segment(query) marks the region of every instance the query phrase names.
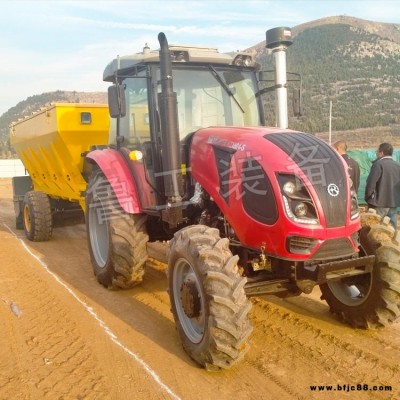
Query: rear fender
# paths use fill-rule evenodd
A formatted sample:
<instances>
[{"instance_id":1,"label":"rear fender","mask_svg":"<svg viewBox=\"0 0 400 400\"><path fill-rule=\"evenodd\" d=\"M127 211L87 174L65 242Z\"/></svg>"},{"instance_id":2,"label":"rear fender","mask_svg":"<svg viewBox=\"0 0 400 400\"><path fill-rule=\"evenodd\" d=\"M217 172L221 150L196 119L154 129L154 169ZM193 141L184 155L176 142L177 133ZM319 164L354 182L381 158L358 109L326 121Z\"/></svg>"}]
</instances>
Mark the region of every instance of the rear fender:
<instances>
[{"instance_id":1,"label":"rear fender","mask_svg":"<svg viewBox=\"0 0 400 400\"><path fill-rule=\"evenodd\" d=\"M95 150L86 155L86 158L97 165L104 174L113 189L120 205L125 212L132 214L138 214L142 212L138 195L137 189L135 185L134 180L129 170L127 163L122 155L117 150L107 148L109 149Z\"/></svg>"}]
</instances>

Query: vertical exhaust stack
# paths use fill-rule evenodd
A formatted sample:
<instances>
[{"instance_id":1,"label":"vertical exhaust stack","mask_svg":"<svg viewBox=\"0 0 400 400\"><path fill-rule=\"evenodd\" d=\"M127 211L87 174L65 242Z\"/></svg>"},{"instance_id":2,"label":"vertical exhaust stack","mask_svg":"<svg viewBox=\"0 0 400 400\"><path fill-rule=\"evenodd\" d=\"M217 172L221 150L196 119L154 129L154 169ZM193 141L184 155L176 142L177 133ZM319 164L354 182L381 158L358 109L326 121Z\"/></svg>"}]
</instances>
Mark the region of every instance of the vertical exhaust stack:
<instances>
[{"instance_id":1,"label":"vertical exhaust stack","mask_svg":"<svg viewBox=\"0 0 400 400\"><path fill-rule=\"evenodd\" d=\"M288 128L288 110L287 87L286 49L293 43L291 36L291 29L287 27L272 28L266 32L266 48L267 48L273 51L275 62L275 77L276 99L276 104L278 116L278 128Z\"/></svg>"},{"instance_id":2,"label":"vertical exhaust stack","mask_svg":"<svg viewBox=\"0 0 400 400\"><path fill-rule=\"evenodd\" d=\"M168 202L174 203L181 201L182 189L182 181L178 118L177 105L177 95L173 90L171 57L166 36L161 32L158 36L160 47L160 65L161 91L159 95L160 115L162 142L162 162L163 168L165 196L168 198Z\"/></svg>"}]
</instances>

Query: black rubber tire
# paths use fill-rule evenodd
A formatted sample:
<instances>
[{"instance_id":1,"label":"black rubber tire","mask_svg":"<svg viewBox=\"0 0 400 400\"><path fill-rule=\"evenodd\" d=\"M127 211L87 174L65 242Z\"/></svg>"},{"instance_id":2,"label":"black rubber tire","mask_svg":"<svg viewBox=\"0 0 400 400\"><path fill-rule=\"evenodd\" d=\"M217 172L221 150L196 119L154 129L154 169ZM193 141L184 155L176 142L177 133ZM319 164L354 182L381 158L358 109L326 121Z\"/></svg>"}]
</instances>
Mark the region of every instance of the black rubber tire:
<instances>
[{"instance_id":1,"label":"black rubber tire","mask_svg":"<svg viewBox=\"0 0 400 400\"><path fill-rule=\"evenodd\" d=\"M182 343L185 350L193 360L207 369L212 371L229 368L243 358L249 347L248 339L252 331L248 315L252 305L245 295L244 287L246 279L240 276L237 265L238 257L233 255L229 249L229 239L220 239L219 230L200 225L185 228L176 233L170 242L168 252L168 269L169 291L173 314Z\"/></svg>"},{"instance_id":2,"label":"black rubber tire","mask_svg":"<svg viewBox=\"0 0 400 400\"><path fill-rule=\"evenodd\" d=\"M376 256L374 267L371 274L360 275L352 280L344 279L339 283L334 283L321 285L322 297L330 306L331 312L339 316L341 320L356 328L375 329L390 325L400 319L400 244L397 238L394 238L394 229L390 226L388 218L383 219L372 212L362 216L362 228L360 232L360 244L361 254ZM355 296L358 290L359 295ZM354 295L350 295L352 290Z\"/></svg>"},{"instance_id":3,"label":"black rubber tire","mask_svg":"<svg viewBox=\"0 0 400 400\"><path fill-rule=\"evenodd\" d=\"M30 191L25 194L23 202L23 213L22 217L24 233L29 240L37 242L51 240L53 226L52 225L52 214L50 200L48 196L44 192L38 191Z\"/></svg>"},{"instance_id":4,"label":"black rubber tire","mask_svg":"<svg viewBox=\"0 0 400 400\"><path fill-rule=\"evenodd\" d=\"M114 289L128 289L140 283L143 279L145 263L148 257L147 252L148 236L146 232L146 216L142 214L127 214L120 206L111 186L101 171L96 171L90 176L86 196L86 226L89 250L95 276L100 284L107 288Z\"/></svg>"}]
</instances>

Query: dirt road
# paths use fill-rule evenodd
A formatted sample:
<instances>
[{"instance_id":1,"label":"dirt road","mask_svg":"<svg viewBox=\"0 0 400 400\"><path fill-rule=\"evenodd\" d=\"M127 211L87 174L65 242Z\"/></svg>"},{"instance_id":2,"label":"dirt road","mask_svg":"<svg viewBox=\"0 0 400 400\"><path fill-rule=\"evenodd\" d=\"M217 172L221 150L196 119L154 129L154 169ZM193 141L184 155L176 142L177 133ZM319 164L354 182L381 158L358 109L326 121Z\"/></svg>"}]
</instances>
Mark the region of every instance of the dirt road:
<instances>
[{"instance_id":1,"label":"dirt road","mask_svg":"<svg viewBox=\"0 0 400 400\"><path fill-rule=\"evenodd\" d=\"M313 295L283 300L272 297L253 298L251 316L254 329L251 339L251 348L244 361L229 371L210 373L198 367L183 351L174 325L169 302L164 264L149 261L143 285L128 291L109 291L100 286L94 278L88 255L84 225L56 228L51 242L33 243L26 240L22 232L15 230L11 183L7 178L0 181L0 399L133 399L141 400L180 399L184 400L299 399L400 399L400 324L378 331L354 330L337 322L329 313L327 305L319 300L319 293L314 289ZM333 385L330 390L322 385Z\"/></svg>"}]
</instances>

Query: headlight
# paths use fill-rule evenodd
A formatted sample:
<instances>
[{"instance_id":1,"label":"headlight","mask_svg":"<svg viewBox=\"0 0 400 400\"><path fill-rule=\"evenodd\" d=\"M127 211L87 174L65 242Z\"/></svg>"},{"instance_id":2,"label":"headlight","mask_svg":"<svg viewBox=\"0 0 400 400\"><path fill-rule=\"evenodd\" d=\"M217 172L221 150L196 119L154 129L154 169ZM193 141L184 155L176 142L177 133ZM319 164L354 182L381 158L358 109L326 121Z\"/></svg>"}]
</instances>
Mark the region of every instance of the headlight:
<instances>
[{"instance_id":1,"label":"headlight","mask_svg":"<svg viewBox=\"0 0 400 400\"><path fill-rule=\"evenodd\" d=\"M284 209L287 217L297 223L306 224L318 224L319 222L315 204L309 192L300 178L293 174L277 173L277 177L281 190Z\"/></svg>"},{"instance_id":2,"label":"headlight","mask_svg":"<svg viewBox=\"0 0 400 400\"><path fill-rule=\"evenodd\" d=\"M243 54L238 54L233 61L233 64L237 66L242 66L249 67L253 65L254 65L253 59L252 59L251 55Z\"/></svg>"},{"instance_id":3,"label":"headlight","mask_svg":"<svg viewBox=\"0 0 400 400\"><path fill-rule=\"evenodd\" d=\"M189 60L189 55L187 51L176 51L176 50L171 52L171 60L175 62L188 62Z\"/></svg>"},{"instance_id":4,"label":"headlight","mask_svg":"<svg viewBox=\"0 0 400 400\"><path fill-rule=\"evenodd\" d=\"M295 208L295 215L300 218L303 217L304 217L307 215L308 209L307 205L305 203L301 202L302 203L297 204Z\"/></svg>"},{"instance_id":5,"label":"headlight","mask_svg":"<svg viewBox=\"0 0 400 400\"><path fill-rule=\"evenodd\" d=\"M287 181L283 186L283 191L286 195L290 197L293 196L296 191L296 186L294 182L290 181Z\"/></svg>"}]
</instances>

